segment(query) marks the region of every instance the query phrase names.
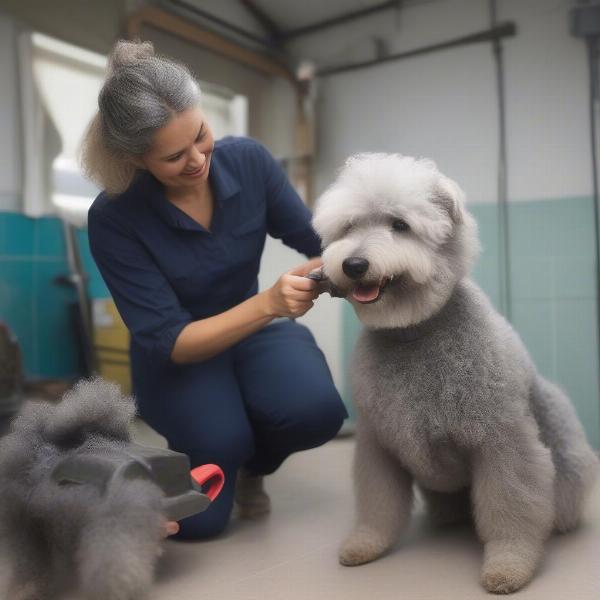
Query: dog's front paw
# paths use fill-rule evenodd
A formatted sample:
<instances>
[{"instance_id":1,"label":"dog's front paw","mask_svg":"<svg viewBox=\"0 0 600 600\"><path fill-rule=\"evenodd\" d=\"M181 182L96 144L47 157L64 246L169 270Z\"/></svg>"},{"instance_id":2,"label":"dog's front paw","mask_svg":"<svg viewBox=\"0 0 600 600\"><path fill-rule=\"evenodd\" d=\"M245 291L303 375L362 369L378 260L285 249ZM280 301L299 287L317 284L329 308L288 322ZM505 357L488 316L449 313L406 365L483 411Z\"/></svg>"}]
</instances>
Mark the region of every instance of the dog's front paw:
<instances>
[{"instance_id":1,"label":"dog's front paw","mask_svg":"<svg viewBox=\"0 0 600 600\"><path fill-rule=\"evenodd\" d=\"M481 578L481 582L484 588L489 592L500 594L507 594L517 591L529 581L531 577L531 573L521 565L515 562L501 564L501 563L490 565L482 570Z\"/></svg>"},{"instance_id":2,"label":"dog's front paw","mask_svg":"<svg viewBox=\"0 0 600 600\"><path fill-rule=\"evenodd\" d=\"M383 554L389 548L389 543L379 534L372 530L361 528L352 532L343 543L339 552L339 563L345 566L357 566L374 560Z\"/></svg>"},{"instance_id":3,"label":"dog's front paw","mask_svg":"<svg viewBox=\"0 0 600 600\"><path fill-rule=\"evenodd\" d=\"M532 577L540 558L542 549L541 545L520 544L516 542L487 542L485 550L485 559L481 574L481 583L486 590L493 593L504 594L515 592L525 585Z\"/></svg>"}]
</instances>

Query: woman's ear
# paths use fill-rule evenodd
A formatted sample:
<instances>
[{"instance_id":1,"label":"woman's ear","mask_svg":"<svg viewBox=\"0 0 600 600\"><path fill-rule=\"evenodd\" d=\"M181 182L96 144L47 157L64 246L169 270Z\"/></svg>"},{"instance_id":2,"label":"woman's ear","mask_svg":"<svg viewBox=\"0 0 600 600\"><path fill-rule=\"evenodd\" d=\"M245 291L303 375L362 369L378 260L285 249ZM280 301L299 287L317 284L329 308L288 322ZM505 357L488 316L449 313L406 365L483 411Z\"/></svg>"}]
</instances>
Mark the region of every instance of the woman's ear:
<instances>
[{"instance_id":1,"label":"woman's ear","mask_svg":"<svg viewBox=\"0 0 600 600\"><path fill-rule=\"evenodd\" d=\"M437 204L441 205L448 213L450 217L455 224L459 224L463 222L465 195L463 191L457 183L451 179L442 175L439 179L436 191L435 190L433 201Z\"/></svg>"}]
</instances>

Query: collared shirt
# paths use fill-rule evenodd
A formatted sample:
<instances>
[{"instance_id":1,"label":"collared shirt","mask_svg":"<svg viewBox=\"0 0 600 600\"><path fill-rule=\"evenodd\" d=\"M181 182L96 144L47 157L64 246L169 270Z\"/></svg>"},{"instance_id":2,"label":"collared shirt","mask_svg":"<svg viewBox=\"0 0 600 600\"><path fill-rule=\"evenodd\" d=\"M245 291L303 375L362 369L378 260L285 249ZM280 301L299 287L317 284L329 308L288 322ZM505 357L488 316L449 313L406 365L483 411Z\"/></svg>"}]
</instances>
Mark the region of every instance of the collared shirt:
<instances>
[{"instance_id":1,"label":"collared shirt","mask_svg":"<svg viewBox=\"0 0 600 600\"><path fill-rule=\"evenodd\" d=\"M116 198L110 198L103 192L96 198L89 211L88 230L91 252L136 346L153 360L168 361L179 332L190 322L224 312L257 293L259 264L267 233L309 257L321 254L320 242L310 223L311 213L289 183L282 169L264 147L251 139L229 137L215 143L209 173L209 180L215 205L209 231L167 200L162 184L147 172L140 172L128 190Z\"/></svg>"}]
</instances>

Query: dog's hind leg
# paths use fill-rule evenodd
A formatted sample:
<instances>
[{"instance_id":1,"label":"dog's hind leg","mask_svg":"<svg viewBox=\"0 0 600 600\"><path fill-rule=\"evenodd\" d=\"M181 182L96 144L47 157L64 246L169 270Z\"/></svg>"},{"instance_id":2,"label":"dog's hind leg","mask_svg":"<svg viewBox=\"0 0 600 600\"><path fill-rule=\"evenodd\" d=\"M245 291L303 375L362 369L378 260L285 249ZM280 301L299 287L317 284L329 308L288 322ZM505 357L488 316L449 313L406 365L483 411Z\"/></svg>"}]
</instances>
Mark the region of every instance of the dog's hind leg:
<instances>
[{"instance_id":1,"label":"dog's hind leg","mask_svg":"<svg viewBox=\"0 0 600 600\"><path fill-rule=\"evenodd\" d=\"M510 593L520 588L530 580L542 556L544 543L551 531L554 517L553 485L554 469L549 449L544 446L538 438L538 430L533 418L523 416L519 424L495 430L473 454L473 496L474 512L477 530L484 544L484 562L481 574L482 584L488 591L498 593Z\"/></svg>"},{"instance_id":2,"label":"dog's hind leg","mask_svg":"<svg viewBox=\"0 0 600 600\"><path fill-rule=\"evenodd\" d=\"M599 460L587 442L585 434L572 405L564 393L555 385L539 377L533 387L531 396L532 406L539 427L542 440L551 450L556 473L554 485L555 497L555 529L560 532L565 532L576 528L583 511L585 498L593 485L598 474Z\"/></svg>"},{"instance_id":3,"label":"dog's hind leg","mask_svg":"<svg viewBox=\"0 0 600 600\"><path fill-rule=\"evenodd\" d=\"M432 522L436 526L445 526L467 522L471 519L470 493L470 488L465 488L455 493L441 493L426 489L419 486L420 491L425 501L427 511Z\"/></svg>"},{"instance_id":4,"label":"dog's hind leg","mask_svg":"<svg viewBox=\"0 0 600 600\"><path fill-rule=\"evenodd\" d=\"M354 529L342 544L339 554L340 563L347 566L359 565L376 559L394 544L408 523L413 501L412 478L390 454L380 446L373 433L360 417L357 426L354 466L354 476L357 517Z\"/></svg>"}]
</instances>

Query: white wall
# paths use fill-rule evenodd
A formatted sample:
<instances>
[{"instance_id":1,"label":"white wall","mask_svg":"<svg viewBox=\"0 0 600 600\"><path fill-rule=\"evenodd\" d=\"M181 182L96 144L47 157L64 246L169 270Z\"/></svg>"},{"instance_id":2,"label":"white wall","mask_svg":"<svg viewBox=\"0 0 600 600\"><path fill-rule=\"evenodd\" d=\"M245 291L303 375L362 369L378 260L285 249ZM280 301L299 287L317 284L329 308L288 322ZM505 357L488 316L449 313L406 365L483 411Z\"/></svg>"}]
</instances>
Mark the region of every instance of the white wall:
<instances>
[{"instance_id":1,"label":"white wall","mask_svg":"<svg viewBox=\"0 0 600 600\"><path fill-rule=\"evenodd\" d=\"M17 109L19 102L19 96L17 83L16 50L16 25L11 17L0 11L0 75L2 83L0 87L0 130L2 134L0 138L0 210L16 210L18 203L18 196L21 192L21 132Z\"/></svg>"},{"instance_id":2,"label":"white wall","mask_svg":"<svg viewBox=\"0 0 600 600\"><path fill-rule=\"evenodd\" d=\"M498 107L493 53L490 42L443 51L373 67L317 79L318 145L315 176L316 193L324 191L347 156L361 151L388 151L434 158L442 170L462 184L470 203L493 203L497 198ZM498 0L498 21L516 21L517 36L504 39L509 189L510 202L591 194L587 69L584 43L569 33L568 11L572 3L566 0ZM407 4L399 13L388 11L300 38L289 47L298 61L308 58L323 66L374 59L373 36L384 39L391 53L406 51L488 29L490 25L489 2L481 0L435 0ZM316 321L313 330L319 330L338 385L342 374L342 328L341 303L323 298L308 316Z\"/></svg>"},{"instance_id":3,"label":"white wall","mask_svg":"<svg viewBox=\"0 0 600 600\"><path fill-rule=\"evenodd\" d=\"M320 192L331 180L346 156L359 151L383 150L433 157L445 172L459 181L472 202L488 202L496 200L497 107L495 73L490 43L449 50L319 79L319 136L316 187ZM569 34L568 17L569 2L565 0L498 0L499 19L516 21L518 36L504 39L509 170L509 193L511 201L591 193L587 103L588 87L584 43ZM315 58L320 65L372 58L370 36L378 36L387 41L390 52L405 51L489 28L488 2L477 0L436 0L407 6L398 16L390 10L354 23L301 38L291 48L298 58Z\"/></svg>"},{"instance_id":4,"label":"white wall","mask_svg":"<svg viewBox=\"0 0 600 600\"><path fill-rule=\"evenodd\" d=\"M573 37L569 32L568 10L575 3L562 0L502 0L499 5L499 18L517 20L519 35L506 45L507 130L508 142L509 198L515 200L592 195L592 182L590 150L589 91L588 71L585 44L582 39Z\"/></svg>"}]
</instances>

